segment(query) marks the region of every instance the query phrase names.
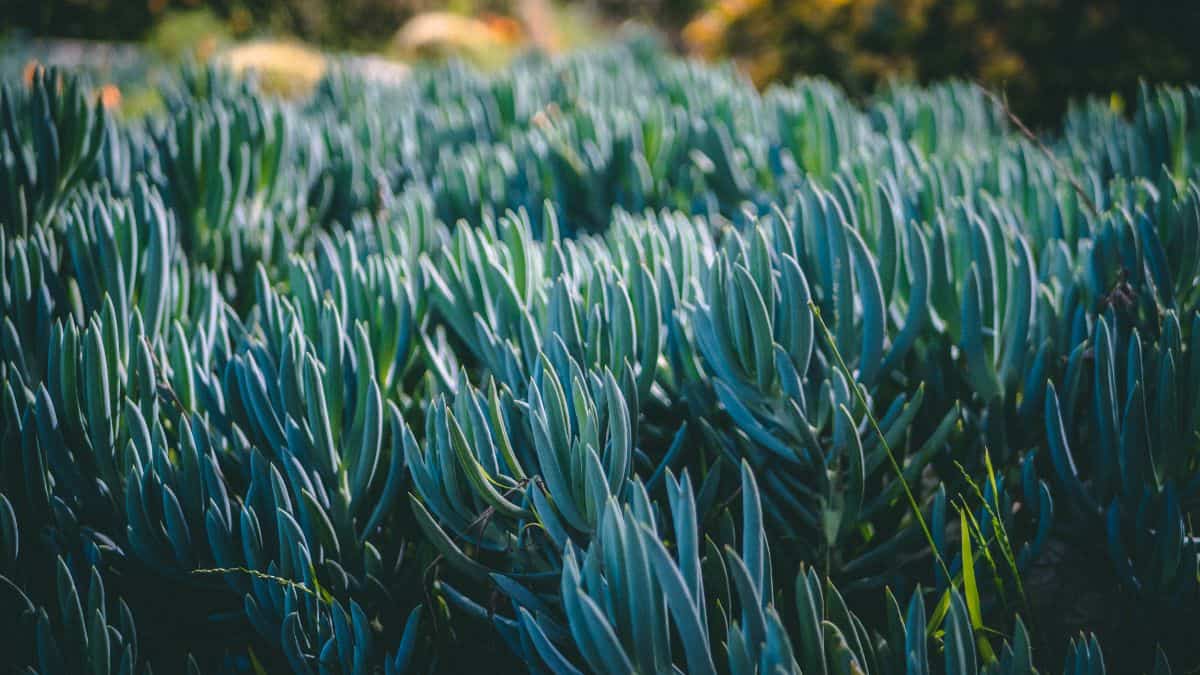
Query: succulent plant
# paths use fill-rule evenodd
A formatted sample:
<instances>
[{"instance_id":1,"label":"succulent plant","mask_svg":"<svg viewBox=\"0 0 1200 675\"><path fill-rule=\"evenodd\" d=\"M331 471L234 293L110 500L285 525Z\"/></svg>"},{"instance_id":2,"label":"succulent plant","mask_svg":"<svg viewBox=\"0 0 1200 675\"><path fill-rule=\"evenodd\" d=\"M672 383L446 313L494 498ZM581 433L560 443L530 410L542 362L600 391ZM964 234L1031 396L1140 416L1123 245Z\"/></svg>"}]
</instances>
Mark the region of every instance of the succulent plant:
<instances>
[{"instance_id":1,"label":"succulent plant","mask_svg":"<svg viewBox=\"0 0 1200 675\"><path fill-rule=\"evenodd\" d=\"M169 78L166 110L144 122L120 121L89 103L86 81L56 70L5 86L0 114L0 463L0 613L13 628L0 637L7 662L37 672L429 672L487 667L545 672L897 673L1166 672L1197 661L1187 628L1200 608L1197 542L1190 529L1200 487L1200 293L1200 96L1195 88L1145 87L1132 117L1086 102L1041 139L1019 132L990 94L968 84L892 85L860 107L828 81L804 80L760 94L732 69L679 61L633 39L568 57L529 57L488 76L459 65L420 68L402 82L371 82L342 63L304 101L278 102L229 72L191 65Z\"/></svg>"}]
</instances>

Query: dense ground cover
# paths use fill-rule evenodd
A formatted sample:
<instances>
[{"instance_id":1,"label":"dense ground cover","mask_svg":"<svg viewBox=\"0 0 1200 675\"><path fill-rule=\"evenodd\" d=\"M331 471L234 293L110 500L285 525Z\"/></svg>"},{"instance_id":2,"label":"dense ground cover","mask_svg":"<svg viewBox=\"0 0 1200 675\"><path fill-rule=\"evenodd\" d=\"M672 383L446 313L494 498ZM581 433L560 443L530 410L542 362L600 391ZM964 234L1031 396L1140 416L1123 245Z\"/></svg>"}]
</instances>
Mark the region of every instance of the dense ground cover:
<instances>
[{"instance_id":1,"label":"dense ground cover","mask_svg":"<svg viewBox=\"0 0 1200 675\"><path fill-rule=\"evenodd\" d=\"M807 80L761 94L732 71L672 59L641 39L557 60L529 58L486 78L459 66L420 70L391 86L334 70L305 102L281 102L216 69L182 69L163 90L163 114L118 123L71 72L8 76L0 103L0 603L2 660L42 672L393 672L479 668L563 672L1027 673L1169 672L1197 665L1198 553L1191 526L1200 495L1200 89L1146 88L1129 118L1093 101L1071 110L1053 136L1035 140L1018 133L995 101L970 84L888 88L860 108L827 82Z\"/></svg>"}]
</instances>

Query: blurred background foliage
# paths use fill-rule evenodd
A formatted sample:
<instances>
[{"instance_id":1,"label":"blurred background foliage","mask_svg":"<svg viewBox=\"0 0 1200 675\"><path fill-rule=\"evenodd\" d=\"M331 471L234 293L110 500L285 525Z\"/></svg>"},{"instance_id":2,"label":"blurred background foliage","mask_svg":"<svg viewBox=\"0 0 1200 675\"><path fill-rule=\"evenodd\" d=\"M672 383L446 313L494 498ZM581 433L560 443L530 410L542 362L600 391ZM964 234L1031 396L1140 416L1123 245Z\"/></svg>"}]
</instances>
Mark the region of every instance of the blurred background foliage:
<instances>
[{"instance_id":1,"label":"blurred background foliage","mask_svg":"<svg viewBox=\"0 0 1200 675\"><path fill-rule=\"evenodd\" d=\"M1132 98L1140 79L1171 84L1200 80L1200 2L1181 0L587 0L561 3L550 0L97 0L3 0L6 34L115 41L142 40L162 58L209 57L229 44L250 39L281 38L327 50L378 54L395 60L459 54L481 65L501 64L530 45L548 51L573 47L629 19L657 26L679 50L710 59L732 58L760 88L808 74L830 77L856 96L865 96L892 78L926 82L955 77L977 80L1005 92L1014 111L1034 126L1053 123L1073 100L1090 93L1113 94L1114 105ZM273 53L260 48L253 56L292 65L294 52ZM301 58L299 64L311 71L312 59Z\"/></svg>"},{"instance_id":2,"label":"blurred background foliage","mask_svg":"<svg viewBox=\"0 0 1200 675\"><path fill-rule=\"evenodd\" d=\"M1196 80L1200 56L1200 1L1178 0L721 0L708 4L683 30L684 41L691 49L708 57L730 56L738 60L759 86L801 74L821 74L836 80L854 94L865 94L893 76L927 82L952 77L976 79L1007 92L1013 109L1036 124L1050 123L1061 115L1070 100L1099 92L1112 92L1131 100L1140 79L1178 83Z\"/></svg>"}]
</instances>

